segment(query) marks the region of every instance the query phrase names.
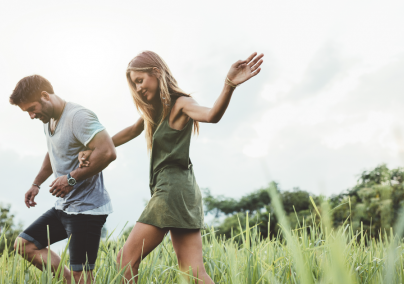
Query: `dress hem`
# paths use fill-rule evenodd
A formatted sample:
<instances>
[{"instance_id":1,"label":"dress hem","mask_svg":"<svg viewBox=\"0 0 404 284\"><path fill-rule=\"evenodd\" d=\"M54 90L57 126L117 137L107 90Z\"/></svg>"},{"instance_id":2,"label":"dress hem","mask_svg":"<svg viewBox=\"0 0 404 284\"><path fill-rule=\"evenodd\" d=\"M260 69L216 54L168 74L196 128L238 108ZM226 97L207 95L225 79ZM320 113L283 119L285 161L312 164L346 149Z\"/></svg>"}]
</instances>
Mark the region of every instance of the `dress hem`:
<instances>
[{"instance_id":1,"label":"dress hem","mask_svg":"<svg viewBox=\"0 0 404 284\"><path fill-rule=\"evenodd\" d=\"M167 228L184 229L194 229L205 230L205 227L186 227L170 226L160 226L153 224L150 222L146 222L138 220L137 221L137 222L145 224L150 225L157 227L161 229Z\"/></svg>"}]
</instances>

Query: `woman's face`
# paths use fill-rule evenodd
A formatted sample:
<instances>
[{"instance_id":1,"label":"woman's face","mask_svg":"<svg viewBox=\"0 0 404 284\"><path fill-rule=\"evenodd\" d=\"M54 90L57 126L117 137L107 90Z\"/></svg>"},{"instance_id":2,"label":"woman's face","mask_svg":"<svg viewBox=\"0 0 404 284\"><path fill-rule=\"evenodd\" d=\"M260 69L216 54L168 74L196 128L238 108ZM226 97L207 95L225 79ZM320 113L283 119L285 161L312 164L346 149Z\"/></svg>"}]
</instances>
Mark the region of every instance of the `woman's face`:
<instances>
[{"instance_id":1,"label":"woman's face","mask_svg":"<svg viewBox=\"0 0 404 284\"><path fill-rule=\"evenodd\" d=\"M160 101L159 95L157 94L158 88L158 80L155 76L151 75L150 76L147 72L135 71L131 71L130 73L130 77L132 82L135 86L137 92L143 100L150 103L156 100Z\"/></svg>"}]
</instances>

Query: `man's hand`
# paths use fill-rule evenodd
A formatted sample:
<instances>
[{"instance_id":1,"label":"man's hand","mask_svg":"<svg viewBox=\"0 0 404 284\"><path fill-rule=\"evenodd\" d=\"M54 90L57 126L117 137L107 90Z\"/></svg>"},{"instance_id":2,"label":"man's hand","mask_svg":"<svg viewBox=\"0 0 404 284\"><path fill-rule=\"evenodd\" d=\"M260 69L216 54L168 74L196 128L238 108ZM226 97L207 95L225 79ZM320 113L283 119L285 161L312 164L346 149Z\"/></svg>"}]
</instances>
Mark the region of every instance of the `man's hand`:
<instances>
[{"instance_id":1,"label":"man's hand","mask_svg":"<svg viewBox=\"0 0 404 284\"><path fill-rule=\"evenodd\" d=\"M36 207L34 206L38 204L34 201L35 196L39 193L39 190L37 186L32 185L30 189L26 192L25 197L25 203L28 208L32 207Z\"/></svg>"},{"instance_id":2,"label":"man's hand","mask_svg":"<svg viewBox=\"0 0 404 284\"><path fill-rule=\"evenodd\" d=\"M62 197L62 198L67 194L73 189L73 186L70 186L67 181L67 176L65 175L63 176L61 176L54 180L50 186L52 188L48 191L54 196L56 195L56 197Z\"/></svg>"}]
</instances>

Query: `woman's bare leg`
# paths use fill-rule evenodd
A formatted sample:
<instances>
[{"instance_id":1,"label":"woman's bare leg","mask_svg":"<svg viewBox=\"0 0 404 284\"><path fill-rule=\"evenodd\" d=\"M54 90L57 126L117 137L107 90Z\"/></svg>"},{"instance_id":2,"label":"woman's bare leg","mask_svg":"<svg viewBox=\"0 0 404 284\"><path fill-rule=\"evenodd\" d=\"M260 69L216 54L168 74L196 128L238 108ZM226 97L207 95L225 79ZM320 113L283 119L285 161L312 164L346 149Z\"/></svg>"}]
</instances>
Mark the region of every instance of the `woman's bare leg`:
<instances>
[{"instance_id":1,"label":"woman's bare leg","mask_svg":"<svg viewBox=\"0 0 404 284\"><path fill-rule=\"evenodd\" d=\"M200 230L181 229L171 229L171 237L174 249L176 253L180 269L182 271L188 274L189 270L190 266L192 269L193 276L201 280L194 283L201 283L210 284L214 283L213 281L206 272L203 264L202 249L202 239L201 235Z\"/></svg>"},{"instance_id":2,"label":"woman's bare leg","mask_svg":"<svg viewBox=\"0 0 404 284\"><path fill-rule=\"evenodd\" d=\"M141 259L145 258L149 253L161 243L164 237L168 230L166 229L161 229L157 227L143 223L137 222L131 232L124 246L118 254L117 260L118 268L122 269L124 267L129 264L125 271L124 275L127 280L131 279L133 272L133 275L137 275L139 266ZM134 282L133 280L129 283L137 283L137 276L136 276ZM122 263L120 262L122 257Z\"/></svg>"}]
</instances>

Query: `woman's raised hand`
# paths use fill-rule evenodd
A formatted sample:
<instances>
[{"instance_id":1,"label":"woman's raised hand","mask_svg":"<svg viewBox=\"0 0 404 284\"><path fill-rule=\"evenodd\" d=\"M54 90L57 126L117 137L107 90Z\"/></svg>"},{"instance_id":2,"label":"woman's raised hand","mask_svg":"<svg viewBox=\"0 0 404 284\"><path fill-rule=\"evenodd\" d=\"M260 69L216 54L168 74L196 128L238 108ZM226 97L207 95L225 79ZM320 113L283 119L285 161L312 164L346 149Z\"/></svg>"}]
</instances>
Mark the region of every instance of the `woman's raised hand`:
<instances>
[{"instance_id":1,"label":"woman's raised hand","mask_svg":"<svg viewBox=\"0 0 404 284\"><path fill-rule=\"evenodd\" d=\"M240 60L233 64L230 69L227 76L234 84L239 85L253 77L259 73L261 69L260 66L263 62L263 58L264 54L257 55L256 51L245 60Z\"/></svg>"},{"instance_id":2,"label":"woman's raised hand","mask_svg":"<svg viewBox=\"0 0 404 284\"><path fill-rule=\"evenodd\" d=\"M80 169L82 167L88 167L90 163L89 160L90 157L93 151L91 150L85 150L87 151L83 151L79 152L78 159L80 164L79 165Z\"/></svg>"}]
</instances>

